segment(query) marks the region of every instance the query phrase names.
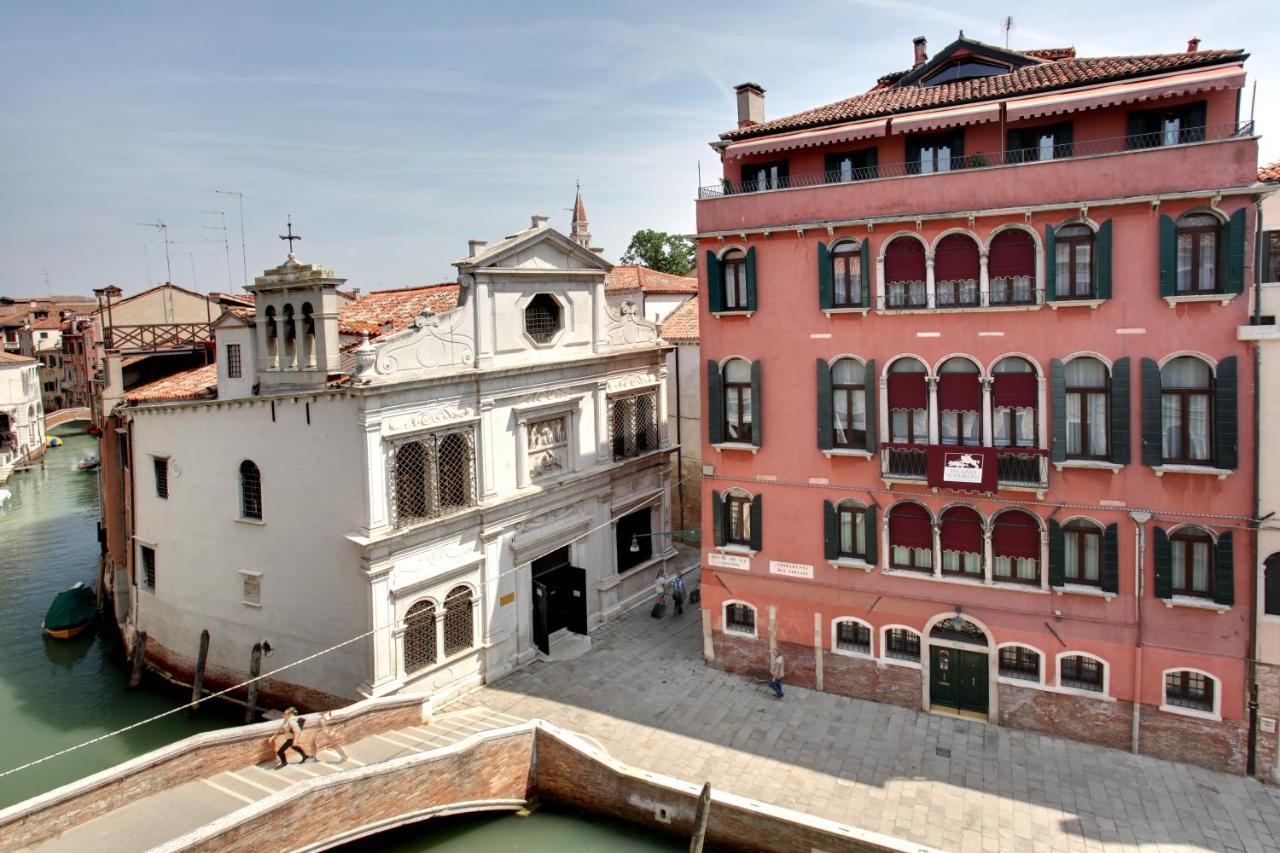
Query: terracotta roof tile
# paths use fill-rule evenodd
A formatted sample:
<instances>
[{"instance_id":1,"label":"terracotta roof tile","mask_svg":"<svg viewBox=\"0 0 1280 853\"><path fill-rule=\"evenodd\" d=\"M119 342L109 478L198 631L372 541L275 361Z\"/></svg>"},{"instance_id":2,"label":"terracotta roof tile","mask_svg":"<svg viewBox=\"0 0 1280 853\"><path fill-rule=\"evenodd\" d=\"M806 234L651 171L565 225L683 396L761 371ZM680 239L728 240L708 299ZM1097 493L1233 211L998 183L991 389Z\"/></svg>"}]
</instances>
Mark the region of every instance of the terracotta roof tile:
<instances>
[{"instance_id":1,"label":"terracotta roof tile","mask_svg":"<svg viewBox=\"0 0 1280 853\"><path fill-rule=\"evenodd\" d=\"M695 342L699 340L699 298L695 295L687 300L672 312L663 323L660 333L661 338L669 342Z\"/></svg>"},{"instance_id":2,"label":"terracotta roof tile","mask_svg":"<svg viewBox=\"0 0 1280 853\"><path fill-rule=\"evenodd\" d=\"M928 108L987 100L1139 77L1165 72L1245 60L1249 56L1243 50L1230 49L1154 55L1087 58L1068 58L1031 65L1009 73L960 81L929 87L903 86L878 89L827 105L749 127L731 130L720 135L721 140L731 141L866 118L892 115Z\"/></svg>"},{"instance_id":3,"label":"terracotta roof tile","mask_svg":"<svg viewBox=\"0 0 1280 853\"><path fill-rule=\"evenodd\" d=\"M636 265L638 266L616 266L606 275L606 292L615 293L635 290L639 289L648 294L665 294L698 293L697 277L679 276Z\"/></svg>"},{"instance_id":4,"label":"terracotta roof tile","mask_svg":"<svg viewBox=\"0 0 1280 853\"><path fill-rule=\"evenodd\" d=\"M357 334L367 333L372 337L401 330L411 325L414 319L426 307L439 314L458 306L459 286L453 282L424 286L371 292L339 309L339 332L345 334Z\"/></svg>"},{"instance_id":5,"label":"terracotta roof tile","mask_svg":"<svg viewBox=\"0 0 1280 853\"><path fill-rule=\"evenodd\" d=\"M134 388L126 392L126 398L129 403L203 399L216 398L217 378L216 363L186 370Z\"/></svg>"},{"instance_id":6,"label":"terracotta roof tile","mask_svg":"<svg viewBox=\"0 0 1280 853\"><path fill-rule=\"evenodd\" d=\"M14 353L0 351L0 364L25 364L29 363L33 364L37 363L36 359Z\"/></svg>"},{"instance_id":7,"label":"terracotta roof tile","mask_svg":"<svg viewBox=\"0 0 1280 853\"><path fill-rule=\"evenodd\" d=\"M1258 173L1258 180L1261 182L1273 183L1280 182L1280 161L1276 161L1267 165L1260 167Z\"/></svg>"}]
</instances>

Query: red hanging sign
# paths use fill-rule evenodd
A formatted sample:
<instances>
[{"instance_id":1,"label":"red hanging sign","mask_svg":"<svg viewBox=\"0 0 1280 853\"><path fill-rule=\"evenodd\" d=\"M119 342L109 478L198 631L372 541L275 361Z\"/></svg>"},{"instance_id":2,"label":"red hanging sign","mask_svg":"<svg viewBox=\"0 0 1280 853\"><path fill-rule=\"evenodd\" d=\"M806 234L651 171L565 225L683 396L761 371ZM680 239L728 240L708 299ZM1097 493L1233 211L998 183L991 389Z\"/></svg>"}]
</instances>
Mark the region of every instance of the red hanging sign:
<instances>
[{"instance_id":1,"label":"red hanging sign","mask_svg":"<svg viewBox=\"0 0 1280 853\"><path fill-rule=\"evenodd\" d=\"M929 445L927 452L927 481L929 486L966 491L977 491L994 493L997 489L998 471L996 449L989 447L966 447L947 445Z\"/></svg>"}]
</instances>

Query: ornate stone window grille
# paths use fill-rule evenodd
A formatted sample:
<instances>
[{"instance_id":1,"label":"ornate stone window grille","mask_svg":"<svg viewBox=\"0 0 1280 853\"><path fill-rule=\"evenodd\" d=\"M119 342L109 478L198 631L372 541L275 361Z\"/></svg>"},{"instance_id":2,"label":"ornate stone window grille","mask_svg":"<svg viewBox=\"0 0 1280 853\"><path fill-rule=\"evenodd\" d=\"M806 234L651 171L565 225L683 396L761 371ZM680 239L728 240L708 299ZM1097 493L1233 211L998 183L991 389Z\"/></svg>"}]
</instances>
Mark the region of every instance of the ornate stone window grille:
<instances>
[{"instance_id":1,"label":"ornate stone window grille","mask_svg":"<svg viewBox=\"0 0 1280 853\"><path fill-rule=\"evenodd\" d=\"M566 472L569 468L568 445L568 415L559 416L531 421L527 425L528 469L530 479L537 479L555 476Z\"/></svg>"},{"instance_id":2,"label":"ornate stone window grille","mask_svg":"<svg viewBox=\"0 0 1280 853\"><path fill-rule=\"evenodd\" d=\"M415 603L407 612L405 618L405 630L403 636L403 667L406 675L412 675L435 663L437 656L435 605L433 601L428 600Z\"/></svg>"},{"instance_id":3,"label":"ornate stone window grille","mask_svg":"<svg viewBox=\"0 0 1280 853\"><path fill-rule=\"evenodd\" d=\"M440 517L476 504L476 483L473 432L468 429L426 434L399 441L394 445L388 473L391 497L392 525L398 528Z\"/></svg>"},{"instance_id":4,"label":"ornate stone window grille","mask_svg":"<svg viewBox=\"0 0 1280 853\"><path fill-rule=\"evenodd\" d=\"M650 391L624 396L609 398L610 420L610 441L614 460L635 457L656 449L658 441L656 393Z\"/></svg>"},{"instance_id":5,"label":"ornate stone window grille","mask_svg":"<svg viewBox=\"0 0 1280 853\"><path fill-rule=\"evenodd\" d=\"M447 658L474 646L473 607L473 594L470 586L460 585L453 588L445 598L444 635L444 653Z\"/></svg>"}]
</instances>

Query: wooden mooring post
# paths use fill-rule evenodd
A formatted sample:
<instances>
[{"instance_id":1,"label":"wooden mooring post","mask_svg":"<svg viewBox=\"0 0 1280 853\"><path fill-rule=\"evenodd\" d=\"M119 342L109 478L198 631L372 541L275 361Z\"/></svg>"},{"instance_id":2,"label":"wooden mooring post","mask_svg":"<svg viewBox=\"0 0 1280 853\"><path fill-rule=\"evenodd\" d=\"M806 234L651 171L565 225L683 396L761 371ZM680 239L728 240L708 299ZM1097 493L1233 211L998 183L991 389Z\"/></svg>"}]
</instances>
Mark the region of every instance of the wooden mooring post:
<instances>
[{"instance_id":1,"label":"wooden mooring post","mask_svg":"<svg viewBox=\"0 0 1280 853\"><path fill-rule=\"evenodd\" d=\"M246 710L245 723L250 724L255 722L257 714L258 692L258 677L261 671L262 649L261 643L255 643L251 652L250 675L250 682L248 686L248 698Z\"/></svg>"},{"instance_id":2,"label":"wooden mooring post","mask_svg":"<svg viewBox=\"0 0 1280 853\"><path fill-rule=\"evenodd\" d=\"M129 690L136 689L140 684L144 666L147 637L146 632L136 632L132 651L131 670L128 685Z\"/></svg>"},{"instance_id":3,"label":"wooden mooring post","mask_svg":"<svg viewBox=\"0 0 1280 853\"><path fill-rule=\"evenodd\" d=\"M694 829L689 849L691 853L702 853L709 819L709 813L711 802L711 787L709 782L704 784L700 795L695 820Z\"/></svg>"},{"instance_id":4,"label":"wooden mooring post","mask_svg":"<svg viewBox=\"0 0 1280 853\"><path fill-rule=\"evenodd\" d=\"M210 641L210 632L205 628L201 633L200 642L196 666L193 679L190 715L194 716L198 713L199 707L198 703L202 697L202 691Z\"/></svg>"}]
</instances>

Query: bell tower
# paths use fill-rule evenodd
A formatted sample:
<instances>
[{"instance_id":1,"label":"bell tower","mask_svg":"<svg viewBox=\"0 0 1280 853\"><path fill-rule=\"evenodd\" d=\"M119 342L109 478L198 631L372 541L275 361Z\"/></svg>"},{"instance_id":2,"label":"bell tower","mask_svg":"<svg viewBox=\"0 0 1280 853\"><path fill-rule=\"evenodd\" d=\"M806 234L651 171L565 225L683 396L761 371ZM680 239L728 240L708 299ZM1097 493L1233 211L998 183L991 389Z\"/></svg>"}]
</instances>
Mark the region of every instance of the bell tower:
<instances>
[{"instance_id":1,"label":"bell tower","mask_svg":"<svg viewBox=\"0 0 1280 853\"><path fill-rule=\"evenodd\" d=\"M573 211L573 215L569 237L576 243L586 248L591 248L591 235L589 231L584 202L582 196L579 182L577 186L577 191Z\"/></svg>"}]
</instances>

